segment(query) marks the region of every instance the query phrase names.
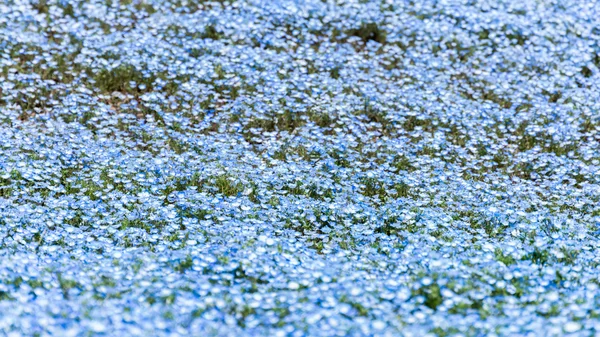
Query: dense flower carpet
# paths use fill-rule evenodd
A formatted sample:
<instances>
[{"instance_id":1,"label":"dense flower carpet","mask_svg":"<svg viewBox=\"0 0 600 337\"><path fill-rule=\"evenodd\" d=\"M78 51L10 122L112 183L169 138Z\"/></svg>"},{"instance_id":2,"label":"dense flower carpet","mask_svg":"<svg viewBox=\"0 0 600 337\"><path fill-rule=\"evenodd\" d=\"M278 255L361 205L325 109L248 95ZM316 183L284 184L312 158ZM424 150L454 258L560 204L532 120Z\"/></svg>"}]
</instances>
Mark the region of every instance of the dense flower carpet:
<instances>
[{"instance_id":1,"label":"dense flower carpet","mask_svg":"<svg viewBox=\"0 0 600 337\"><path fill-rule=\"evenodd\" d=\"M600 2L587 0L343 0L248 0L244 1L158 0L4 0L0 5L0 336L598 336L600 325Z\"/></svg>"}]
</instances>

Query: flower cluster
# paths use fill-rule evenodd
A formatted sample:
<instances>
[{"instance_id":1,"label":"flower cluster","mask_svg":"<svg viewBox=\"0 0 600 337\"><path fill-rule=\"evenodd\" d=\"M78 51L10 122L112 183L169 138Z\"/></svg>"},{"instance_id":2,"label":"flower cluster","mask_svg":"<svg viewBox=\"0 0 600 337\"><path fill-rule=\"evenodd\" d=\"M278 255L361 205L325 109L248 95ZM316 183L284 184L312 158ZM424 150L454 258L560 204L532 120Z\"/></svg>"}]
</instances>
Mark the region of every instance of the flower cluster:
<instances>
[{"instance_id":1,"label":"flower cluster","mask_svg":"<svg viewBox=\"0 0 600 337\"><path fill-rule=\"evenodd\" d=\"M592 335L600 331L600 126L600 4L591 0L540 1L526 0L371 1L169 0L6 0L0 7L0 331L6 335L209 336L447 336Z\"/></svg>"}]
</instances>

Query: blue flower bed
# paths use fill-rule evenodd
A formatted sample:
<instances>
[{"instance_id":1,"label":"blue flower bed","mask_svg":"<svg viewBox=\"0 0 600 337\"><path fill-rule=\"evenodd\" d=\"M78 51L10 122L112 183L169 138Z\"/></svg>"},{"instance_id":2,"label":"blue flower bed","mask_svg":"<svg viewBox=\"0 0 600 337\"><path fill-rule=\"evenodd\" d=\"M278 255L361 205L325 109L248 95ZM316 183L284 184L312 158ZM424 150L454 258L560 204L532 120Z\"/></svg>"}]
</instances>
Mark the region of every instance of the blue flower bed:
<instances>
[{"instance_id":1,"label":"blue flower bed","mask_svg":"<svg viewBox=\"0 0 600 337\"><path fill-rule=\"evenodd\" d=\"M600 331L600 3L588 0L426 1L119 0L83 1L48 0L6 0L0 7L0 335L13 336L560 336L593 336Z\"/></svg>"}]
</instances>

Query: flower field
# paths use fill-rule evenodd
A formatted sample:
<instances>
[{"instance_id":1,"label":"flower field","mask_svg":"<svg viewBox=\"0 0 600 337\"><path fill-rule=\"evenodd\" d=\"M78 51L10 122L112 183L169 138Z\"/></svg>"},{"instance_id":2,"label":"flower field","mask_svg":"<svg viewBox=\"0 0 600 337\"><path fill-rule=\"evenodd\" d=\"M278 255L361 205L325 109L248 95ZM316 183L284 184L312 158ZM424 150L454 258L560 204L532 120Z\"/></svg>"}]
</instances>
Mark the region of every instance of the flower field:
<instances>
[{"instance_id":1,"label":"flower field","mask_svg":"<svg viewBox=\"0 0 600 337\"><path fill-rule=\"evenodd\" d=\"M600 2L588 0L249 0L239 1L217 0L6 0L0 3L0 336L600 336Z\"/></svg>"}]
</instances>

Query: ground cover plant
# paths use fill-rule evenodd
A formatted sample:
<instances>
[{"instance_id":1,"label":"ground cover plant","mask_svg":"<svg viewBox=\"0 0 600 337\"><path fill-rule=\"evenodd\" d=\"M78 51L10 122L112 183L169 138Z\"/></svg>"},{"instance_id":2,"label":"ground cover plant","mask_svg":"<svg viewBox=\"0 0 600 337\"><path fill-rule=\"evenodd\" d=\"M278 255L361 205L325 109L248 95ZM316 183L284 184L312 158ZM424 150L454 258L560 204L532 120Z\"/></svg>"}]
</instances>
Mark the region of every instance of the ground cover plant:
<instances>
[{"instance_id":1,"label":"ground cover plant","mask_svg":"<svg viewBox=\"0 0 600 337\"><path fill-rule=\"evenodd\" d=\"M306 1L99 0L6 0L0 4L0 334L10 336L438 336L591 336L600 334L600 3L588 0Z\"/></svg>"}]
</instances>

